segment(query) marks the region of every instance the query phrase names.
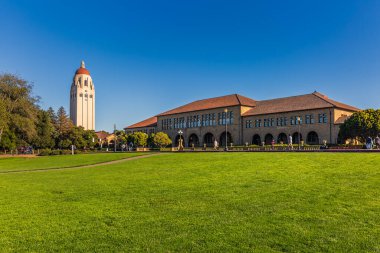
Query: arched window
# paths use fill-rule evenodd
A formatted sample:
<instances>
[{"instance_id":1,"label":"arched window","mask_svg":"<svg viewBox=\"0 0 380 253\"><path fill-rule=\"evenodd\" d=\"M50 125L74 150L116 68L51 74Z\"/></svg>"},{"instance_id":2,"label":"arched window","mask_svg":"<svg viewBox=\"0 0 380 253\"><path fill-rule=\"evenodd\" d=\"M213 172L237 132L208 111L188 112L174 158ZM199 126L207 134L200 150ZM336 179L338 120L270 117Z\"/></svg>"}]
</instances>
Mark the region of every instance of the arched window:
<instances>
[{"instance_id":1,"label":"arched window","mask_svg":"<svg viewBox=\"0 0 380 253\"><path fill-rule=\"evenodd\" d=\"M252 139L252 144L257 145L261 145L261 139L260 135L256 134L255 134Z\"/></svg>"},{"instance_id":2,"label":"arched window","mask_svg":"<svg viewBox=\"0 0 380 253\"><path fill-rule=\"evenodd\" d=\"M318 134L314 131L312 131L308 133L307 138L307 144L315 145L319 144L319 139Z\"/></svg>"}]
</instances>

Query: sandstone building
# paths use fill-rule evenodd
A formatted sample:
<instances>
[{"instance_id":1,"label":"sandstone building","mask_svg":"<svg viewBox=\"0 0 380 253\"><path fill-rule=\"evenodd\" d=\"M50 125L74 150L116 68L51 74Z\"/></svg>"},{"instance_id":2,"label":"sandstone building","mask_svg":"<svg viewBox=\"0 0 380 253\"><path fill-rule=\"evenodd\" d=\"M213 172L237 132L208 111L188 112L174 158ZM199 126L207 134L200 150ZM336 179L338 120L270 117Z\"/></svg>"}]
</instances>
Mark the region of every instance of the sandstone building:
<instances>
[{"instance_id":1,"label":"sandstone building","mask_svg":"<svg viewBox=\"0 0 380 253\"><path fill-rule=\"evenodd\" d=\"M73 78L70 93L70 118L73 122L75 126L82 126L86 130L95 130L95 92L94 85L91 78L90 73L85 67L84 61L82 61L80 66L77 70Z\"/></svg>"},{"instance_id":2,"label":"sandstone building","mask_svg":"<svg viewBox=\"0 0 380 253\"><path fill-rule=\"evenodd\" d=\"M239 145L254 144L259 145L263 143L270 144L274 139L276 143L287 143L289 134L293 137L293 143L297 144L300 140L307 144L321 144L324 140L332 144L338 143L339 125L343 123L346 118L359 109L333 100L318 92L314 92L310 94L275 99L258 101L236 94L196 101L165 112L125 128L126 133L138 131L149 133L162 131L168 134L174 145L178 145L179 136L178 132L182 129L185 146L212 146L215 139L221 146L225 145L227 134L227 144Z\"/></svg>"}]
</instances>

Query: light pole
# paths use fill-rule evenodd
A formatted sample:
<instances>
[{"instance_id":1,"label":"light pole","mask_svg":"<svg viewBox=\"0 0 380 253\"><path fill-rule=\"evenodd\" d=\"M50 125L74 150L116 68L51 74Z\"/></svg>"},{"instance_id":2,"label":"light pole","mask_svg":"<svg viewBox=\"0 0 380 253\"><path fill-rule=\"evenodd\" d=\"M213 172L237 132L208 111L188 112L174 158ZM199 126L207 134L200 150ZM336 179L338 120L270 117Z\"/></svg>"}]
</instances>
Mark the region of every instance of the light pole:
<instances>
[{"instance_id":1,"label":"light pole","mask_svg":"<svg viewBox=\"0 0 380 253\"><path fill-rule=\"evenodd\" d=\"M182 137L183 131L181 130L179 130L178 133L180 136L178 148L179 151L183 149L182 141Z\"/></svg>"},{"instance_id":2,"label":"light pole","mask_svg":"<svg viewBox=\"0 0 380 253\"><path fill-rule=\"evenodd\" d=\"M228 109L226 108L224 109L225 117L225 138L226 136L225 143L225 151L228 151L228 147L227 138L228 138L227 133L227 115Z\"/></svg>"},{"instance_id":3,"label":"light pole","mask_svg":"<svg viewBox=\"0 0 380 253\"><path fill-rule=\"evenodd\" d=\"M114 152L116 152L116 142L117 138L116 133L116 124L114 124Z\"/></svg>"},{"instance_id":4,"label":"light pole","mask_svg":"<svg viewBox=\"0 0 380 253\"><path fill-rule=\"evenodd\" d=\"M298 132L298 150L300 150L301 136L300 130L301 118L299 115L297 118L299 131Z\"/></svg>"}]
</instances>

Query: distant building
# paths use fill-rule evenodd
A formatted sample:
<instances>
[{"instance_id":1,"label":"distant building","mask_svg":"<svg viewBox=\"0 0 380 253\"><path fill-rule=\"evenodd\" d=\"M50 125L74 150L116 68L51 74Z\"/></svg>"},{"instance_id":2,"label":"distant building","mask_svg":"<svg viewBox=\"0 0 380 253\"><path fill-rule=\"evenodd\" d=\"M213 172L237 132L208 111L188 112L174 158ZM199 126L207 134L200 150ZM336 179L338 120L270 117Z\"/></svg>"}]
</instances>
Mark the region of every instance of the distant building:
<instances>
[{"instance_id":1,"label":"distant building","mask_svg":"<svg viewBox=\"0 0 380 253\"><path fill-rule=\"evenodd\" d=\"M94 85L91 78L90 73L85 67L84 61L82 61L80 68L78 68L73 78L70 93L70 118L73 122L75 126L82 126L86 130L95 130L95 92Z\"/></svg>"},{"instance_id":2,"label":"distant building","mask_svg":"<svg viewBox=\"0 0 380 253\"><path fill-rule=\"evenodd\" d=\"M94 133L96 134L98 139L97 138L97 143L101 146L107 146L111 144L113 145L115 140L115 134L111 134L105 131L99 131Z\"/></svg>"},{"instance_id":3,"label":"distant building","mask_svg":"<svg viewBox=\"0 0 380 253\"><path fill-rule=\"evenodd\" d=\"M204 146L212 146L215 139L221 146L225 146L226 138L225 127L227 123L227 145L238 145L253 144L260 145L261 143L270 144L274 139L276 143L287 143L290 134L295 145L300 140L307 144L322 144L324 139L329 143L338 143L339 125L343 123L346 118L359 109L333 100L318 92L314 92L310 94L275 99L258 101L236 94L196 101L165 112L125 128L126 133L138 131L149 133L162 131L168 134L172 140L174 145L178 145L179 136L178 131L182 129L185 146Z\"/></svg>"}]
</instances>

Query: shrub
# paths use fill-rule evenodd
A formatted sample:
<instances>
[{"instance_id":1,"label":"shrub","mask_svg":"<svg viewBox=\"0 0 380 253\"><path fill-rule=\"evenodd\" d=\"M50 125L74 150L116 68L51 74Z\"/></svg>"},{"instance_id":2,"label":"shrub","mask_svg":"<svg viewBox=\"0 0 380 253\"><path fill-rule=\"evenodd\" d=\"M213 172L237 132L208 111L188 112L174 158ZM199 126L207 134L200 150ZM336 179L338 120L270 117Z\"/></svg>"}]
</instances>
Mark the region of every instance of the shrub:
<instances>
[{"instance_id":1,"label":"shrub","mask_svg":"<svg viewBox=\"0 0 380 253\"><path fill-rule=\"evenodd\" d=\"M52 150L48 148L46 149L41 149L39 152L39 156L47 156L51 155L52 151Z\"/></svg>"}]
</instances>

